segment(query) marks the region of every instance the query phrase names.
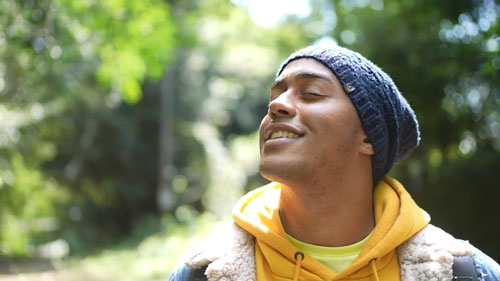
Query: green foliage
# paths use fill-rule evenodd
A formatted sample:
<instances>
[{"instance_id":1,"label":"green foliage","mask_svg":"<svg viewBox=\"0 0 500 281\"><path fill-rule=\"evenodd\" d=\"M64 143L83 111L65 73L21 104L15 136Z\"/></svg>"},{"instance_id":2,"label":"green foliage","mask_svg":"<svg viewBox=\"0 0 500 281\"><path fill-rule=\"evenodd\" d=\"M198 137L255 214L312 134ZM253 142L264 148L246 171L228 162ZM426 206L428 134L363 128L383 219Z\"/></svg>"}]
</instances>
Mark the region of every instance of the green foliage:
<instances>
[{"instance_id":1,"label":"green foliage","mask_svg":"<svg viewBox=\"0 0 500 281\"><path fill-rule=\"evenodd\" d=\"M493 257L497 260L500 252L500 245L498 241L498 235L500 228L497 224L491 223L491 215L496 213L496 199L498 176L496 170L498 166L500 155L500 151L482 147L474 152L474 156L445 159L438 169L439 173L433 180L432 184L426 185L415 191L415 199L420 202L430 213L435 224L439 224L457 236L466 239ZM444 206L443 202L450 202Z\"/></svg>"},{"instance_id":2,"label":"green foliage","mask_svg":"<svg viewBox=\"0 0 500 281\"><path fill-rule=\"evenodd\" d=\"M67 271L74 272L71 276L78 276L77 272L90 272L88 279L99 278L105 280L158 280L165 279L173 268L178 260L190 246L199 241L217 226L216 222L212 216L206 215L201 215L184 224L179 223L167 217L163 219L163 225L158 225L158 218L146 219L134 226L134 230L128 239L120 242L115 246L90 257L69 261ZM152 229L153 233L147 232Z\"/></svg>"},{"instance_id":3,"label":"green foliage","mask_svg":"<svg viewBox=\"0 0 500 281\"><path fill-rule=\"evenodd\" d=\"M0 228L0 249L2 253L7 255L22 256L33 254L34 247L33 239L46 240L48 236L46 232L55 231L60 219L60 213L57 207L67 201L68 197L67 192L63 189L52 179L46 178L37 168L28 164L21 154L14 154L11 160L11 170L12 174L10 180L8 173L4 171L2 178L8 180L2 184L0 191L1 206L0 211L0 216L2 223L2 228Z\"/></svg>"},{"instance_id":4,"label":"green foliage","mask_svg":"<svg viewBox=\"0 0 500 281\"><path fill-rule=\"evenodd\" d=\"M157 148L154 129L155 123L144 120L157 120L157 109L146 115L136 113L156 104L158 87L146 87L147 81L155 81L159 79L171 58L175 42L175 30L168 5L160 1L103 1L9 1L0 2L0 108L2 124L0 128L0 196L2 203L0 209L0 255L35 255L36 246L62 236L72 243L73 251L112 240L144 213L155 213L155 205L144 202L154 198L156 174L154 152L146 148ZM142 170L130 165L133 161L148 162ZM122 202L124 207L132 210L126 214L118 211ZM108 152L107 145L116 149ZM111 154L107 161L98 162ZM121 101L138 106L125 105ZM118 213L122 219L116 219Z\"/></svg>"},{"instance_id":5,"label":"green foliage","mask_svg":"<svg viewBox=\"0 0 500 281\"><path fill-rule=\"evenodd\" d=\"M97 75L100 81L122 93L122 98L127 102L133 104L139 101L142 94L141 85L145 77L160 78L163 72L165 65L171 57L175 39L174 35L175 29L170 16L168 5L161 1L155 0L137 2L124 0L106 1L76 1L60 0L58 4L65 13L74 36L81 43L91 44L90 48L94 49L100 59L100 65L97 71Z\"/></svg>"},{"instance_id":6,"label":"green foliage","mask_svg":"<svg viewBox=\"0 0 500 281\"><path fill-rule=\"evenodd\" d=\"M73 257L59 261L58 271L39 273L24 273L20 270L16 276L4 275L0 272L0 280L15 280L36 281L41 279L47 279L59 281L104 280L144 280L149 281L166 279L180 257L184 254L186 249L197 243L216 228L220 226L220 222L216 221L214 217L207 214L199 214L187 223L176 222L172 217L166 216L161 219L151 217L143 219L135 225L132 232L128 238L119 242L114 246L98 252L91 256L81 257Z\"/></svg>"}]
</instances>

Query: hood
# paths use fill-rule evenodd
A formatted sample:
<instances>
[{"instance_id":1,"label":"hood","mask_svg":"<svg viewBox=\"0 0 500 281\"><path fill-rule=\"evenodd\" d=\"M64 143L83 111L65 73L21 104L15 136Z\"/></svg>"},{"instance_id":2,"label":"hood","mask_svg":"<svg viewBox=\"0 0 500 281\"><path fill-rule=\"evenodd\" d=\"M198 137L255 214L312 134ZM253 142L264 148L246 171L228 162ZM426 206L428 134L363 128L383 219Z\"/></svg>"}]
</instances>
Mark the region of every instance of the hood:
<instances>
[{"instance_id":1,"label":"hood","mask_svg":"<svg viewBox=\"0 0 500 281\"><path fill-rule=\"evenodd\" d=\"M396 180L386 176L374 190L374 208L376 225L369 239L354 262L340 273L336 273L306 254L304 259L299 261L300 265L300 280L339 280L370 277L377 271L386 268L393 261L396 254L396 248L409 238L426 226L430 220L429 215L418 206L400 183ZM298 263L295 255L299 250L289 242L280 220L278 210L281 187L280 183L271 183L249 193L240 199L233 210L233 220L242 228L256 237L256 253L257 279L274 280L269 274L280 277L280 280L292 279Z\"/></svg>"}]
</instances>

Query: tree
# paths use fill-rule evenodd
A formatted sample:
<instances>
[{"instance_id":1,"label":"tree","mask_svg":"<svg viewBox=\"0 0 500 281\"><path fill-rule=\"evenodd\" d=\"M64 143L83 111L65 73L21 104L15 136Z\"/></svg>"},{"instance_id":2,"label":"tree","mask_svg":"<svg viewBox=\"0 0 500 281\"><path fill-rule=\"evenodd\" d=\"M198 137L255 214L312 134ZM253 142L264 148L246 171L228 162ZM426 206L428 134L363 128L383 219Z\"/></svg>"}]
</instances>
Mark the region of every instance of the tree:
<instances>
[{"instance_id":1,"label":"tree","mask_svg":"<svg viewBox=\"0 0 500 281\"><path fill-rule=\"evenodd\" d=\"M119 1L91 2L63 1L2 1L0 15L0 56L2 61L0 71L0 109L7 122L0 135L5 135L0 145L1 170L0 193L1 204L0 255L24 255L32 253L33 245L53 239L58 232L71 230L68 223L74 224L80 220L91 221L85 229L94 240L106 240L106 236L97 238L107 230L97 231L100 219L109 223L102 214L116 213L118 203L125 199L151 209L141 198L148 197L137 193L137 181L153 178L129 163L139 160L130 158L142 152L139 143L154 127L141 125L155 116L141 115L145 119L139 120L130 114L141 110L141 106L131 106L141 100L143 83L146 90L146 79L158 79L169 61L175 43L174 30L168 5L160 1ZM111 223L112 234L130 223L128 218ZM130 214L141 213L142 208L133 206ZM136 175L135 180L126 181L124 175ZM79 232L77 225L73 232L84 237L85 231ZM117 161L122 169L118 176L117 165ZM113 149L120 151L108 157ZM145 132L144 136L134 134ZM101 145L109 145L104 150Z\"/></svg>"}]
</instances>

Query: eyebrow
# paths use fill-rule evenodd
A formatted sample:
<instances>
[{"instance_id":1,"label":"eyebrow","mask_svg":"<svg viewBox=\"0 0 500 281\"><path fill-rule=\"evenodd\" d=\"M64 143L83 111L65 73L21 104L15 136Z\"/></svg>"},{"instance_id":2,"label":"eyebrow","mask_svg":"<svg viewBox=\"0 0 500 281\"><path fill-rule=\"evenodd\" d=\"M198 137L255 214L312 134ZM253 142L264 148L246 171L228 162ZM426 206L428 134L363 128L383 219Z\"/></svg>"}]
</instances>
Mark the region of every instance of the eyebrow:
<instances>
[{"instance_id":1,"label":"eyebrow","mask_svg":"<svg viewBox=\"0 0 500 281\"><path fill-rule=\"evenodd\" d=\"M312 72L301 72L290 76L292 77L290 78L301 79L317 79L324 80L328 82L333 84L334 83L331 78L328 77L321 74L316 73ZM284 85L286 79L282 78L277 78L271 85L270 89L272 90L276 88L280 87Z\"/></svg>"}]
</instances>

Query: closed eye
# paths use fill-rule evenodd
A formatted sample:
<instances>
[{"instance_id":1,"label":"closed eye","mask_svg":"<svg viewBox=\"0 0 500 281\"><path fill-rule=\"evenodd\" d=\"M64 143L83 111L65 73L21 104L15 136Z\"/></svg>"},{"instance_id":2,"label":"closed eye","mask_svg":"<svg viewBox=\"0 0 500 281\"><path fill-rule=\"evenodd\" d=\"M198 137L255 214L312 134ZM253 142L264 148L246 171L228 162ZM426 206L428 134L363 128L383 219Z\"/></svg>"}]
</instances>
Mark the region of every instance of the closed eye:
<instances>
[{"instance_id":1,"label":"closed eye","mask_svg":"<svg viewBox=\"0 0 500 281\"><path fill-rule=\"evenodd\" d=\"M313 98L322 97L323 95L318 93L312 92L306 92L301 95L304 97L309 98Z\"/></svg>"}]
</instances>

